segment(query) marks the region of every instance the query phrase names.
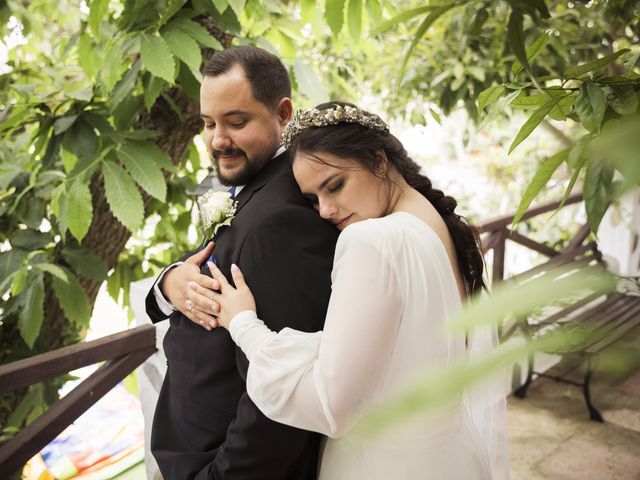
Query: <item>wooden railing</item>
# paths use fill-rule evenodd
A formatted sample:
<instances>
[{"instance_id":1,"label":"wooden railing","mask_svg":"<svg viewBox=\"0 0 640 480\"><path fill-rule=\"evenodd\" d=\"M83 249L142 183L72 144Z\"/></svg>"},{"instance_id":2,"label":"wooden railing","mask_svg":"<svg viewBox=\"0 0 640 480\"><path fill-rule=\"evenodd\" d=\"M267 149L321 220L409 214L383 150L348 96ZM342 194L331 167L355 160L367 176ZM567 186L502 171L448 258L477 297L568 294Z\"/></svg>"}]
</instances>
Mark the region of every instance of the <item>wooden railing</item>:
<instances>
[{"instance_id":1,"label":"wooden railing","mask_svg":"<svg viewBox=\"0 0 640 480\"><path fill-rule=\"evenodd\" d=\"M590 227L586 224L581 226L565 250L560 251L509 229L514 218L514 214L508 214L484 221L477 225L483 241L483 248L485 255L489 250L493 250L492 269L492 284L503 281L505 273L505 262L506 240L512 241L551 258L572 251L580 246L590 233ZM521 220L525 220L557 209L561 202L554 201L530 208L523 215ZM582 193L577 193L568 197L563 206L574 204L582 201Z\"/></svg>"},{"instance_id":2,"label":"wooden railing","mask_svg":"<svg viewBox=\"0 0 640 480\"><path fill-rule=\"evenodd\" d=\"M6 479L19 470L25 463L152 354L156 351L155 343L156 338L154 325L145 325L92 341L77 344L0 366L0 394L38 383L82 367L104 361L105 363L64 397L56 402L43 414L0 447L0 479Z\"/></svg>"}]
</instances>

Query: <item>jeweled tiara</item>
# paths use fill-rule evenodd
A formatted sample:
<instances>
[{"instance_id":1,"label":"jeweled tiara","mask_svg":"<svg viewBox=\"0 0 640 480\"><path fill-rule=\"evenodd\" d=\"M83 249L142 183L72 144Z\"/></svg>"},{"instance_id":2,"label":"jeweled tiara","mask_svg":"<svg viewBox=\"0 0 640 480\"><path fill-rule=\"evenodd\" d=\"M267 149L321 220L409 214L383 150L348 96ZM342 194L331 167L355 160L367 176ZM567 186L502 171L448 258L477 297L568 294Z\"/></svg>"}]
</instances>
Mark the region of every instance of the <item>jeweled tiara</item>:
<instances>
[{"instance_id":1,"label":"jeweled tiara","mask_svg":"<svg viewBox=\"0 0 640 480\"><path fill-rule=\"evenodd\" d=\"M340 123L355 123L371 129L383 132L389 132L389 127L379 116L356 107L337 105L337 106L325 109L319 109L315 108L299 110L285 129L283 133L283 144L285 148L289 148L294 138L307 128L312 127L323 127L333 125Z\"/></svg>"}]
</instances>

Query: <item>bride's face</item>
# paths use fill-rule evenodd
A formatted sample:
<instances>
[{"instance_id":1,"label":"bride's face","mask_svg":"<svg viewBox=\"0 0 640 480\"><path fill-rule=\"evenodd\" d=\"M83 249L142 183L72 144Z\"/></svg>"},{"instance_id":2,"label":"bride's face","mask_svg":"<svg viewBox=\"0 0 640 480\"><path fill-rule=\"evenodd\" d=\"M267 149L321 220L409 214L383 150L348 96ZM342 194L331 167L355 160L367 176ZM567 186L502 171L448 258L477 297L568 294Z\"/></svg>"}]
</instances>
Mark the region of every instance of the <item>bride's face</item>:
<instances>
[{"instance_id":1,"label":"bride's face","mask_svg":"<svg viewBox=\"0 0 640 480\"><path fill-rule=\"evenodd\" d=\"M385 181L363 167L355 160L345 159L328 153L320 152L311 154L298 152L293 163L293 172L297 182L304 196L310 199L314 207L319 213L322 218L328 220L341 230L350 224L367 219L381 217L387 214L389 201Z\"/></svg>"}]
</instances>

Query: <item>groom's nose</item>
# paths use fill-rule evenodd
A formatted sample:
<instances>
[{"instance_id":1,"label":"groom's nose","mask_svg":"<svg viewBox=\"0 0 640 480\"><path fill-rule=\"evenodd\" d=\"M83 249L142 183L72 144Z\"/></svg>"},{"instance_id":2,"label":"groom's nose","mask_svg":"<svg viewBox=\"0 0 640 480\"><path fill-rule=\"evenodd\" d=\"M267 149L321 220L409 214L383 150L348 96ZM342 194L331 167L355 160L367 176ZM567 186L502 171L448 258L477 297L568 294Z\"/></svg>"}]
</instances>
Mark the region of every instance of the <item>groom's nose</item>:
<instances>
[{"instance_id":1,"label":"groom's nose","mask_svg":"<svg viewBox=\"0 0 640 480\"><path fill-rule=\"evenodd\" d=\"M224 128L220 127L216 127L212 140L211 145L214 150L224 150L229 148L232 146L232 142L227 132Z\"/></svg>"}]
</instances>

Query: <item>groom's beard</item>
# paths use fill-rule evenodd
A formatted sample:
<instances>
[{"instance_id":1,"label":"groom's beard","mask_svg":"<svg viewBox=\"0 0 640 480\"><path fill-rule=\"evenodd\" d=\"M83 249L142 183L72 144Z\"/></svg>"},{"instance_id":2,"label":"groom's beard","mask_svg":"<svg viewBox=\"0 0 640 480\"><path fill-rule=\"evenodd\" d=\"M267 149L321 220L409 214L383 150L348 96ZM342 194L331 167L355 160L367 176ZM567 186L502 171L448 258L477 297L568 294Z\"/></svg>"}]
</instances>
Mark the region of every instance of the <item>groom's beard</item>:
<instances>
[{"instance_id":1,"label":"groom's beard","mask_svg":"<svg viewBox=\"0 0 640 480\"><path fill-rule=\"evenodd\" d=\"M255 162L249 159L244 151L240 149L226 149L224 150L213 150L212 155L218 178L221 184L228 186L239 186L246 185L250 180L254 178L258 171L261 164L260 162ZM231 156L233 155L242 156L242 165L240 169L228 175L221 171L219 163L219 156Z\"/></svg>"}]
</instances>

